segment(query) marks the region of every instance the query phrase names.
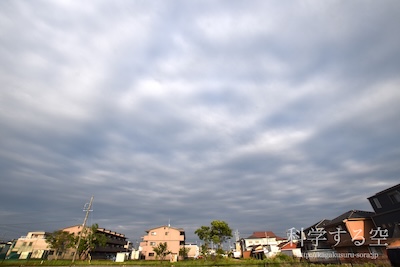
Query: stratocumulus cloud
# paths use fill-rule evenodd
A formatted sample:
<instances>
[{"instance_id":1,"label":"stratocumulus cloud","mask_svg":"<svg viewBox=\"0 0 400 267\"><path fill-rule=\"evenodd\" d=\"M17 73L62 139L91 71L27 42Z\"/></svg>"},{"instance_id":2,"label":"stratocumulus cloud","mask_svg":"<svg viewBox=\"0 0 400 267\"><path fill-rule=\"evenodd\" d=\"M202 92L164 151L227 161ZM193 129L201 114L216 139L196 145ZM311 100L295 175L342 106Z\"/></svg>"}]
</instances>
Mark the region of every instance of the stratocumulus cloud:
<instances>
[{"instance_id":1,"label":"stratocumulus cloud","mask_svg":"<svg viewBox=\"0 0 400 267\"><path fill-rule=\"evenodd\" d=\"M399 105L400 39L398 32L400 4L396 1L373 1L331 2L307 1L284 3L277 1L162 1L131 2L127 1L84 3L73 1L35 1L1 1L0 6L0 79L2 86L0 93L0 202L0 239L11 239L35 230L53 231L59 228L82 223L82 207L94 194L94 203L90 221L106 228L121 232L132 240L138 240L148 228L170 223L174 226L185 228L189 241L196 241L194 230L216 219L226 221L244 237L255 231L271 230L281 236L292 226L306 227L324 218L333 218L350 209L372 210L366 197L398 183L400 147Z\"/></svg>"}]
</instances>

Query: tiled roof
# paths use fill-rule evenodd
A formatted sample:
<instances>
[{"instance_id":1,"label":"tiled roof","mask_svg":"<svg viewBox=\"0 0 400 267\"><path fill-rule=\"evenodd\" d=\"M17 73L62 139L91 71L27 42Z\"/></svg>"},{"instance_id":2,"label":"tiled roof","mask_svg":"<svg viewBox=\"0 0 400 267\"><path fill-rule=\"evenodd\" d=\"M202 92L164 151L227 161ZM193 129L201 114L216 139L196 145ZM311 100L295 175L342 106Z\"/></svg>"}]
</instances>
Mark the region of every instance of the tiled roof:
<instances>
[{"instance_id":1,"label":"tiled roof","mask_svg":"<svg viewBox=\"0 0 400 267\"><path fill-rule=\"evenodd\" d=\"M254 233L250 236L246 238L248 239L265 238L276 238L278 240L285 240L284 238L277 236L271 231L264 231L262 232L252 232Z\"/></svg>"},{"instance_id":2,"label":"tiled roof","mask_svg":"<svg viewBox=\"0 0 400 267\"><path fill-rule=\"evenodd\" d=\"M287 242L286 243L282 243L278 246L282 249L280 250L292 250L297 248L297 244L294 242Z\"/></svg>"}]
</instances>

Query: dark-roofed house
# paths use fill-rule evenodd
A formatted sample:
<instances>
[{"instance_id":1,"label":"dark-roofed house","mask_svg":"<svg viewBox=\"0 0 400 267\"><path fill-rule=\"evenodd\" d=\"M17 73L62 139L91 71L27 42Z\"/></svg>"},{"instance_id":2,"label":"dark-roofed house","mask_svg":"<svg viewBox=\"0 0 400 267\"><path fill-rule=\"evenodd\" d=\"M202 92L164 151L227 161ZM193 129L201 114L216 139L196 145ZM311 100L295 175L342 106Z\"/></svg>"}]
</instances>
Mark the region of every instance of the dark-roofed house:
<instances>
[{"instance_id":1,"label":"dark-roofed house","mask_svg":"<svg viewBox=\"0 0 400 267\"><path fill-rule=\"evenodd\" d=\"M376 227L379 227L387 235L387 244L388 242L387 253L389 258L393 266L400 266L400 184L394 186L379 192L372 196L368 198L369 201L375 212L372 218Z\"/></svg>"},{"instance_id":2,"label":"dark-roofed house","mask_svg":"<svg viewBox=\"0 0 400 267\"><path fill-rule=\"evenodd\" d=\"M301 248L302 255L307 262L318 263L338 263L338 259L334 257L335 251L332 246L328 241L328 234L325 229L327 225L331 223L331 220L323 219L302 231L300 240L296 245Z\"/></svg>"},{"instance_id":3,"label":"dark-roofed house","mask_svg":"<svg viewBox=\"0 0 400 267\"><path fill-rule=\"evenodd\" d=\"M261 232L253 232L253 234L246 238L239 239L242 254L244 258L253 257L259 258L270 257L276 255L280 250L279 245L283 242L288 241L284 238L280 237L276 235L271 231L265 231Z\"/></svg>"},{"instance_id":4,"label":"dark-roofed house","mask_svg":"<svg viewBox=\"0 0 400 267\"><path fill-rule=\"evenodd\" d=\"M351 210L344 213L327 223L324 228L327 234L327 240L335 250L337 254L336 254L341 263L371 262L372 259L375 263L382 262L388 262L385 250L385 237L380 235L380 233L372 221L372 217L375 213L374 212L357 210Z\"/></svg>"},{"instance_id":5,"label":"dark-roofed house","mask_svg":"<svg viewBox=\"0 0 400 267\"><path fill-rule=\"evenodd\" d=\"M383 229L387 229L389 238L400 238L400 184L389 188L377 193L373 196L369 197L368 199L375 212L372 218L376 226Z\"/></svg>"}]
</instances>

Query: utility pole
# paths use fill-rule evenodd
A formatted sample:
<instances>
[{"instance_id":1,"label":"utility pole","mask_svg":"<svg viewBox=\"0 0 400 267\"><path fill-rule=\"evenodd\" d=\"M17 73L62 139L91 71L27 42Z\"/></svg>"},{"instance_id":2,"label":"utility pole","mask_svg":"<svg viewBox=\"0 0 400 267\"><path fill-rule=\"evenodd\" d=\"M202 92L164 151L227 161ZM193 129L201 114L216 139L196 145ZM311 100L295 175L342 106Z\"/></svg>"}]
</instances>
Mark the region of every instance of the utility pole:
<instances>
[{"instance_id":1,"label":"utility pole","mask_svg":"<svg viewBox=\"0 0 400 267\"><path fill-rule=\"evenodd\" d=\"M78 241L76 246L74 255L73 256L72 263L74 263L76 256L76 255L78 252L78 248L81 240L82 234L85 228L86 222L87 221L92 204L93 200L94 197L92 196L88 205L87 207L85 203L84 210L82 211L86 211L86 215L83 222L82 226L82 230L80 231Z\"/></svg>"}]
</instances>

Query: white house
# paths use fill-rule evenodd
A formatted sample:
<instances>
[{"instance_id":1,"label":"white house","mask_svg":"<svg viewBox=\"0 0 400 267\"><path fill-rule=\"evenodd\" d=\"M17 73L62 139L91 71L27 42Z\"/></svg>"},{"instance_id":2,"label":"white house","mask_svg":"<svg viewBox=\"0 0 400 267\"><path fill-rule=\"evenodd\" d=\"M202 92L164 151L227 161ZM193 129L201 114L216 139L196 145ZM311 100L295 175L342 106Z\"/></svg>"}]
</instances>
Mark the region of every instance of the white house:
<instances>
[{"instance_id":1,"label":"white house","mask_svg":"<svg viewBox=\"0 0 400 267\"><path fill-rule=\"evenodd\" d=\"M244 258L248 257L257 255L257 253L263 253L267 257L271 257L275 255L280 252L280 244L287 241L286 239L275 235L272 231L266 231L262 232L255 232L250 236L246 238L243 238L239 240L241 248L242 254Z\"/></svg>"}]
</instances>

